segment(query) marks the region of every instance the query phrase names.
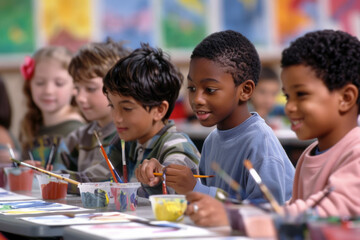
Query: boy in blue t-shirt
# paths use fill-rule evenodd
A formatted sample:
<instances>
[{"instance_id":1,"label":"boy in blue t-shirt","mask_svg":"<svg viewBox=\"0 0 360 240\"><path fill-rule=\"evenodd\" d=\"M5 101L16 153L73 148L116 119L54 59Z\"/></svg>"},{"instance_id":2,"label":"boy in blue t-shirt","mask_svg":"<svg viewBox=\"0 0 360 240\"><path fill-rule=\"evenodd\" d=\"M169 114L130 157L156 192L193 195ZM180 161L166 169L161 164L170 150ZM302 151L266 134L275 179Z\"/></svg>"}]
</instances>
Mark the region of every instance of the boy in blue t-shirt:
<instances>
[{"instance_id":1,"label":"boy in blue t-shirt","mask_svg":"<svg viewBox=\"0 0 360 240\"><path fill-rule=\"evenodd\" d=\"M247 103L251 97L259 77L260 69L260 61L256 50L252 43L238 32L228 30L212 34L203 40L194 50L191 56L190 67L188 75L188 82L189 98L191 106L201 124L206 127L217 126L205 140L202 150L199 168L200 174L209 175L217 174L211 169L211 163L215 162L241 186L240 194L242 199L247 199L255 201L265 201L262 192L243 164L244 160L249 159L266 185L279 203L282 204L291 197L294 173L294 168L280 143L271 129L257 113L249 113ZM172 164L166 167L166 184L179 193L186 193L190 191L201 192L217 198L219 191L225 191L230 197L235 198L237 194L224 180L217 175L213 178L202 179L202 182L196 180L192 175L191 171L185 167Z\"/></svg>"}]
</instances>

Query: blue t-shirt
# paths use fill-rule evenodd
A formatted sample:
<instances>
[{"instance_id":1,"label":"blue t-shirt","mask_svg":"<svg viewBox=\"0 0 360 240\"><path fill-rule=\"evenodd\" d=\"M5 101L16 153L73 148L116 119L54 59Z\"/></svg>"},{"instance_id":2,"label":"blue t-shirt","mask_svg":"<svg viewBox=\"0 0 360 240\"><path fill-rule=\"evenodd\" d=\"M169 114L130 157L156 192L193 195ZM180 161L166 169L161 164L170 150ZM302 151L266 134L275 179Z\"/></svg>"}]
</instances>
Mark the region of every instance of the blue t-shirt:
<instances>
[{"instance_id":1,"label":"blue t-shirt","mask_svg":"<svg viewBox=\"0 0 360 240\"><path fill-rule=\"evenodd\" d=\"M230 195L230 197L235 198L237 193L220 177L215 174L211 167L211 163L214 161L241 186L241 199L258 200L264 199L262 192L243 164L244 160L249 159L255 169L261 177L263 182L269 189L280 204L282 204L290 198L292 194L292 190L294 174L294 168L279 141L272 130L257 113L252 113L252 116L242 123L234 128L227 130L214 129L205 140L202 150L199 168L200 174L216 176L213 178L202 179L202 185L199 181L195 186L194 191L205 193L214 197L219 187Z\"/></svg>"}]
</instances>

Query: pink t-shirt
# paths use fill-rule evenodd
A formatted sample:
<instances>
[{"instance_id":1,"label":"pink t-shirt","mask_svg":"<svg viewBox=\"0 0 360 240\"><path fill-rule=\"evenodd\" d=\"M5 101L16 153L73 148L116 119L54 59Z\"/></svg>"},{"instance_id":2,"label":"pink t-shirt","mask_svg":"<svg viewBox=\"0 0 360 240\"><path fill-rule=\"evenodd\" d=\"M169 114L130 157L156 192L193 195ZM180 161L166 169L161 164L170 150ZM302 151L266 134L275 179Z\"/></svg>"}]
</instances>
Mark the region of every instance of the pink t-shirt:
<instances>
[{"instance_id":1,"label":"pink t-shirt","mask_svg":"<svg viewBox=\"0 0 360 240\"><path fill-rule=\"evenodd\" d=\"M318 143L314 142L302 154L297 164L294 181L292 197L284 208L291 214L296 214L304 211L321 198L326 187L334 187L333 191L318 204L316 209L321 217L332 216L360 216L360 128L357 127L353 129L337 143L325 152L319 155L314 156L310 155L314 148Z\"/></svg>"}]
</instances>

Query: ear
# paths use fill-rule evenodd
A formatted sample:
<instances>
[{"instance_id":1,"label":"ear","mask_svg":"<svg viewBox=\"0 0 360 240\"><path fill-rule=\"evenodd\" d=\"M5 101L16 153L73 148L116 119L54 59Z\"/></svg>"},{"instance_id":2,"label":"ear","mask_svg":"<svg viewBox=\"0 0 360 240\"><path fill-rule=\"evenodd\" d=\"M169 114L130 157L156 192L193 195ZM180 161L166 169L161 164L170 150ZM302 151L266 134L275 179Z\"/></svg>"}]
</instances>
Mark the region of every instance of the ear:
<instances>
[{"instance_id":1,"label":"ear","mask_svg":"<svg viewBox=\"0 0 360 240\"><path fill-rule=\"evenodd\" d=\"M244 102L249 100L251 97L253 93L255 88L255 84L253 80L246 80L238 86L239 96L239 100Z\"/></svg>"},{"instance_id":2,"label":"ear","mask_svg":"<svg viewBox=\"0 0 360 240\"><path fill-rule=\"evenodd\" d=\"M348 111L356 105L359 92L357 87L353 84L347 84L340 90L341 98L340 96L339 111L342 113L344 113Z\"/></svg>"},{"instance_id":3,"label":"ear","mask_svg":"<svg viewBox=\"0 0 360 240\"><path fill-rule=\"evenodd\" d=\"M156 121L161 121L166 114L169 108L169 103L166 101L162 101L162 103L158 106L152 108L153 115L153 119Z\"/></svg>"}]
</instances>

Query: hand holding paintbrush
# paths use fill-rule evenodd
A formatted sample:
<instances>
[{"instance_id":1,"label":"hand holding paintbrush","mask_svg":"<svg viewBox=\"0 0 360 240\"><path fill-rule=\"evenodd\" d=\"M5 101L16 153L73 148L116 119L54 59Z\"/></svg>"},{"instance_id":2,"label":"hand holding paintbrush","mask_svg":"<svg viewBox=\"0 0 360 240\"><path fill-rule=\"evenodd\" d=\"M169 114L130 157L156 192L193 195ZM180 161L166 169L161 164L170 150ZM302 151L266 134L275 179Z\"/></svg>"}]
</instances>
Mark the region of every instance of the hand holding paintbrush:
<instances>
[{"instance_id":1,"label":"hand holding paintbrush","mask_svg":"<svg viewBox=\"0 0 360 240\"><path fill-rule=\"evenodd\" d=\"M263 183L261 178L253 167L251 162L249 161L251 160L245 160L244 163L245 167L249 170L250 174L254 179L256 183L257 183L265 197L269 202L274 210L274 211L280 215L283 215L283 212L281 208L276 200L264 183Z\"/></svg>"}]
</instances>

